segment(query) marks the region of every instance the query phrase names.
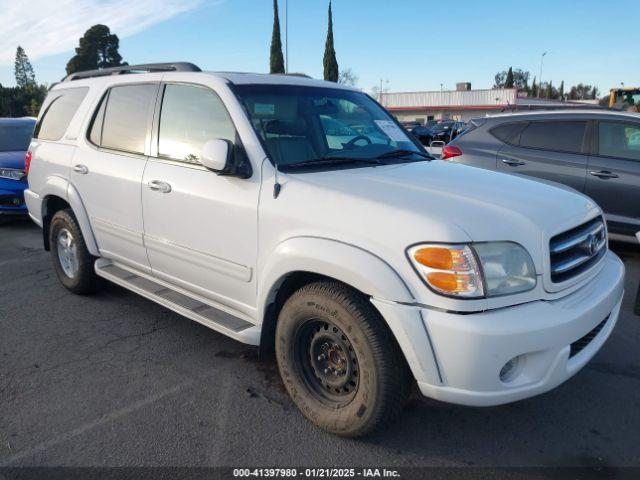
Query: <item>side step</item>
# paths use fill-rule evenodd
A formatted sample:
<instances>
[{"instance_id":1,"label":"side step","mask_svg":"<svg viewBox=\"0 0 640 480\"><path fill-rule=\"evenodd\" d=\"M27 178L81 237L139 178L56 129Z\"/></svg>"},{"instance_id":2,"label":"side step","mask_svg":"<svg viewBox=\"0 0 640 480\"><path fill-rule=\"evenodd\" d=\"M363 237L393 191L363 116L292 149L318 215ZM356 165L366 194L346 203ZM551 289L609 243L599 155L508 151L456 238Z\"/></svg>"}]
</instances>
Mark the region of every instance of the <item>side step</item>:
<instances>
[{"instance_id":1,"label":"side step","mask_svg":"<svg viewBox=\"0 0 640 480\"><path fill-rule=\"evenodd\" d=\"M254 345L259 345L260 333L260 327L241 318L174 289L165 283L144 274L138 273L104 259L97 259L95 266L96 274L108 280L143 296L205 326L243 342Z\"/></svg>"}]
</instances>

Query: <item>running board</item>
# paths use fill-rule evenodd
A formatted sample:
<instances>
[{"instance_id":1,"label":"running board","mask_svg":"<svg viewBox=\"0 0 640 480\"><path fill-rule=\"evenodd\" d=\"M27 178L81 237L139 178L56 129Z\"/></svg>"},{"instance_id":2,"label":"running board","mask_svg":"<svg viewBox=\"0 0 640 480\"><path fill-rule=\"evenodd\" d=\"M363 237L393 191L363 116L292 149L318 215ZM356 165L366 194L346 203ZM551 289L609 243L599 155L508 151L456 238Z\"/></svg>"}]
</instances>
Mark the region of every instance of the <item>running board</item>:
<instances>
[{"instance_id":1,"label":"running board","mask_svg":"<svg viewBox=\"0 0 640 480\"><path fill-rule=\"evenodd\" d=\"M245 343L259 346L260 332L260 327L239 317L208 304L198 299L178 291L167 284L145 274L128 269L104 259L98 259L95 264L96 274L106 279L138 294L203 325Z\"/></svg>"}]
</instances>

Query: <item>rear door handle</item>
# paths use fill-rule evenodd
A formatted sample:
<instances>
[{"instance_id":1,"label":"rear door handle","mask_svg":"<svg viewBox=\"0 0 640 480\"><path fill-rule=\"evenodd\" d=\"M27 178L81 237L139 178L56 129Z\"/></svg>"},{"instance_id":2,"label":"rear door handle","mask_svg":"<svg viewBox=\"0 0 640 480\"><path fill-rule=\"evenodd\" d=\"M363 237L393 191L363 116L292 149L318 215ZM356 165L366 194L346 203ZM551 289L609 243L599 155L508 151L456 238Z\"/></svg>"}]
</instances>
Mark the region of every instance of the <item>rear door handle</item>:
<instances>
[{"instance_id":1,"label":"rear door handle","mask_svg":"<svg viewBox=\"0 0 640 480\"><path fill-rule=\"evenodd\" d=\"M526 162L513 159L501 159L502 163L512 166L521 166L526 164Z\"/></svg>"},{"instance_id":2,"label":"rear door handle","mask_svg":"<svg viewBox=\"0 0 640 480\"><path fill-rule=\"evenodd\" d=\"M590 171L589 174L596 177L604 179L615 178L619 178L619 175L611 172L609 171Z\"/></svg>"},{"instance_id":3,"label":"rear door handle","mask_svg":"<svg viewBox=\"0 0 640 480\"><path fill-rule=\"evenodd\" d=\"M84 165L80 164L78 164L73 167L73 171L80 174L87 174L89 171L88 167Z\"/></svg>"},{"instance_id":4,"label":"rear door handle","mask_svg":"<svg viewBox=\"0 0 640 480\"><path fill-rule=\"evenodd\" d=\"M153 180L148 183L148 187L152 190L157 191L164 193L168 193L172 190L170 184L166 182L157 180Z\"/></svg>"}]
</instances>

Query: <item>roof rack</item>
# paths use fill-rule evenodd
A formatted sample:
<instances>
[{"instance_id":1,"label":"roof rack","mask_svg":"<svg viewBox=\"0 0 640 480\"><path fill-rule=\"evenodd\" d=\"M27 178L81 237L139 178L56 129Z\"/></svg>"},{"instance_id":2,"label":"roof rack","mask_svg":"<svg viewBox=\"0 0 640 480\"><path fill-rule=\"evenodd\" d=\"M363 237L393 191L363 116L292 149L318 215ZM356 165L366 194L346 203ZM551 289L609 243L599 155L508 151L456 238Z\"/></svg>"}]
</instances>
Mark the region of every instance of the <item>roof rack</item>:
<instances>
[{"instance_id":1,"label":"roof rack","mask_svg":"<svg viewBox=\"0 0 640 480\"><path fill-rule=\"evenodd\" d=\"M289 73L277 73L274 75L278 75L289 76L298 77L312 79L312 77L304 73L296 72L293 72Z\"/></svg>"},{"instance_id":2,"label":"roof rack","mask_svg":"<svg viewBox=\"0 0 640 480\"><path fill-rule=\"evenodd\" d=\"M173 62L169 63L155 63L135 65L127 65L94 70L84 71L74 73L67 76L61 81L65 82L89 78L105 76L138 73L163 72L169 71L184 72L199 72L202 70L193 63L185 62Z\"/></svg>"}]
</instances>

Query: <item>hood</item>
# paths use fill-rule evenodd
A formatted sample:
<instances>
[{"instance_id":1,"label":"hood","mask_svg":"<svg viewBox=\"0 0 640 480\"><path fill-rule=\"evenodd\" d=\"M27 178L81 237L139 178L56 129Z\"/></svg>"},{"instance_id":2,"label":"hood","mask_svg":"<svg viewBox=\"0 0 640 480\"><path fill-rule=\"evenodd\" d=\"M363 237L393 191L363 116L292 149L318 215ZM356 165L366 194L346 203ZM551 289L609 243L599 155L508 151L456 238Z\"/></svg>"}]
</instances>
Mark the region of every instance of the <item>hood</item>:
<instances>
[{"instance_id":1,"label":"hood","mask_svg":"<svg viewBox=\"0 0 640 480\"><path fill-rule=\"evenodd\" d=\"M397 241L396 249L420 242L473 242L507 240L519 243L529 250L540 272L543 265L542 259L550 237L575 226L596 215L600 210L591 199L573 191L515 176L445 161L435 160L386 166L349 169L287 175L287 182L283 186L281 197L287 201L303 205L304 211L318 222L329 221L333 231L343 228L347 238L355 232L362 236L364 242L377 243L379 247ZM311 198L321 200L320 204L310 203ZM384 241L377 241L382 236Z\"/></svg>"},{"instance_id":2,"label":"hood","mask_svg":"<svg viewBox=\"0 0 640 480\"><path fill-rule=\"evenodd\" d=\"M19 169L24 169L25 165L25 151L12 151L8 152L0 152L0 167L12 168Z\"/></svg>"}]
</instances>

